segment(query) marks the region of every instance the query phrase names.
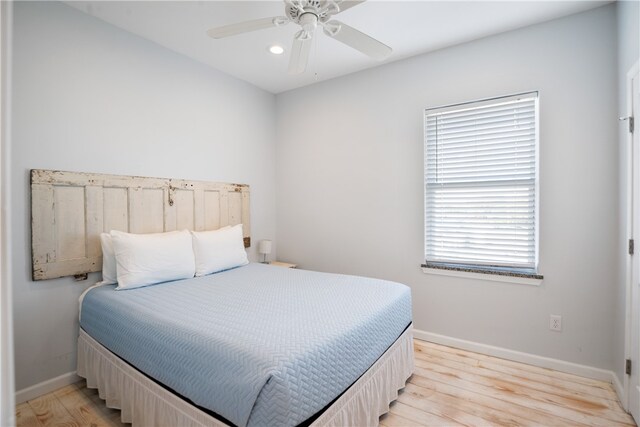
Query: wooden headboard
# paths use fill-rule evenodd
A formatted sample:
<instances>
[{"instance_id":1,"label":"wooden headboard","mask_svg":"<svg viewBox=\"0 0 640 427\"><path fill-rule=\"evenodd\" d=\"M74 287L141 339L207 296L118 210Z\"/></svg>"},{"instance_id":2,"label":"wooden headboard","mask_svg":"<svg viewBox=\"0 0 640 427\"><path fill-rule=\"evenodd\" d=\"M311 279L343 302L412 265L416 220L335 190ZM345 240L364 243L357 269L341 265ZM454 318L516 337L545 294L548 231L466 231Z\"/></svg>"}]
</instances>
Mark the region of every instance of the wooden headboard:
<instances>
[{"instance_id":1,"label":"wooden headboard","mask_svg":"<svg viewBox=\"0 0 640 427\"><path fill-rule=\"evenodd\" d=\"M99 233L117 230L134 233L148 233L187 229L195 231L214 230L227 225L243 224L245 247L250 247L249 185L169 179L43 170L33 169L31 173L32 280L43 280L67 276L86 277L87 273L100 271L103 266Z\"/></svg>"}]
</instances>

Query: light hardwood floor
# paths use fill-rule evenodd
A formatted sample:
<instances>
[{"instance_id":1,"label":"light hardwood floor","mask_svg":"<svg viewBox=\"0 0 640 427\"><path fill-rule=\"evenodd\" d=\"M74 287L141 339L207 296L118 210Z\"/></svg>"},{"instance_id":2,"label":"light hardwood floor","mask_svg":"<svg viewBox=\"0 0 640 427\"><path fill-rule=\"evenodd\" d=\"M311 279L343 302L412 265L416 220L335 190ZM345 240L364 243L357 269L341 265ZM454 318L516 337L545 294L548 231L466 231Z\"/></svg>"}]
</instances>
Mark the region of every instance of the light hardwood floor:
<instances>
[{"instance_id":1,"label":"light hardwood floor","mask_svg":"<svg viewBox=\"0 0 640 427\"><path fill-rule=\"evenodd\" d=\"M387 427L404 426L533 426L635 426L633 419L623 411L610 384L590 379L421 341L415 340L415 371L396 401L391 405L390 412L381 417L380 424ZM119 421L120 412L106 407L95 391L86 388L84 382L80 382L17 406L18 426L126 426Z\"/></svg>"}]
</instances>

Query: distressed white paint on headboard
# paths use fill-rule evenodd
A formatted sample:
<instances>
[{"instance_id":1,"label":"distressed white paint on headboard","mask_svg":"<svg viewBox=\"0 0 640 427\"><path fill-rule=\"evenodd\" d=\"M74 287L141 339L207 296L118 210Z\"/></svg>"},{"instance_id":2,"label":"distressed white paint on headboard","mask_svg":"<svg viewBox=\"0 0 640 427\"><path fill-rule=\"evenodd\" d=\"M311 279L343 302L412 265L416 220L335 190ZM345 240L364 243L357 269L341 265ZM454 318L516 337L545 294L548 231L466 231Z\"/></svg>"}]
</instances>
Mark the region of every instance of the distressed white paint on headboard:
<instances>
[{"instance_id":1,"label":"distressed white paint on headboard","mask_svg":"<svg viewBox=\"0 0 640 427\"><path fill-rule=\"evenodd\" d=\"M34 281L69 276L78 276L102 270L102 258L99 234L115 230L135 233L148 233L187 229L197 231L214 230L227 225L243 224L245 247L250 245L249 185L128 176L42 170L31 170L32 231L32 272Z\"/></svg>"}]
</instances>

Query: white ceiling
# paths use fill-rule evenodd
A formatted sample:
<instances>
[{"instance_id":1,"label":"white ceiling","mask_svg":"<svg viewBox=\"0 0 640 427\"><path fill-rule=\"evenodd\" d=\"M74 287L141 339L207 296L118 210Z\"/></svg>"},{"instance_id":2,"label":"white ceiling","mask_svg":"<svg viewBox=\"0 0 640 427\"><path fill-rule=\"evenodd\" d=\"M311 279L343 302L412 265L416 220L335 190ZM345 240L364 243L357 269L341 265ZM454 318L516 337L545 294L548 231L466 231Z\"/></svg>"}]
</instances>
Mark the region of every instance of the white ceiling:
<instances>
[{"instance_id":1,"label":"white ceiling","mask_svg":"<svg viewBox=\"0 0 640 427\"><path fill-rule=\"evenodd\" d=\"M67 4L84 12L253 84L274 94L379 65L380 63L324 35L321 31L317 32L306 73L299 76L286 73L293 34L300 28L294 24L218 40L211 39L204 33L210 28L252 19L284 15L284 3L280 1L68 1ZM369 1L338 14L337 18L392 47L394 53L382 63L390 62L490 35L549 20L601 6L609 1ZM278 56L269 53L266 48L273 43L285 46L285 54Z\"/></svg>"}]
</instances>

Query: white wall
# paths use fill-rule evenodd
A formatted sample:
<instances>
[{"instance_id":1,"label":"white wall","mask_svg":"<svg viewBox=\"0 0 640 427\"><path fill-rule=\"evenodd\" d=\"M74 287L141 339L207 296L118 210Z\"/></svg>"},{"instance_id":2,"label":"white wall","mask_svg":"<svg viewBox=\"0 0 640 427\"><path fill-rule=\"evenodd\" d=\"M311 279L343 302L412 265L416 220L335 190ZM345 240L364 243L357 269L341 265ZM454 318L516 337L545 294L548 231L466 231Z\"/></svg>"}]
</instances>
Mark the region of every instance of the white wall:
<instances>
[{"instance_id":1,"label":"white wall","mask_svg":"<svg viewBox=\"0 0 640 427\"><path fill-rule=\"evenodd\" d=\"M76 283L69 278L36 282L30 280L30 228L29 168L39 168L247 183L251 186L252 241L275 237L275 97L263 91L56 2L15 2L12 170L13 190L13 274L16 380L17 390L75 370L75 349L78 330L78 295L99 278L93 273L88 281ZM256 258L255 243L251 249L251 258Z\"/></svg>"},{"instance_id":2,"label":"white wall","mask_svg":"<svg viewBox=\"0 0 640 427\"><path fill-rule=\"evenodd\" d=\"M415 328L441 334L611 370L617 260L616 251L618 223L618 156L614 147L617 129L616 52L616 13L614 4L599 9L423 55L278 95L277 100L278 135L277 156L277 235L279 259L298 263L305 268L378 277L406 283L412 287ZM427 275L419 269L423 259L423 108L532 90L540 91L540 272L546 277L540 287ZM552 332L548 329L550 313L563 315L563 333Z\"/></svg>"},{"instance_id":3,"label":"white wall","mask_svg":"<svg viewBox=\"0 0 640 427\"><path fill-rule=\"evenodd\" d=\"M614 291L616 307L614 322L614 343L613 348L614 372L622 384L624 376L625 340L626 279L626 264L628 257L626 249L626 241L630 237L627 227L627 184L628 140L627 122L620 122L618 126L619 172L619 214L618 273L618 280ZM629 115L627 108L628 95L627 90L627 73L640 58L640 1L617 1L616 6L617 17L618 61L617 65L618 99L618 116L622 117ZM637 123L640 121L636 116Z\"/></svg>"}]
</instances>

